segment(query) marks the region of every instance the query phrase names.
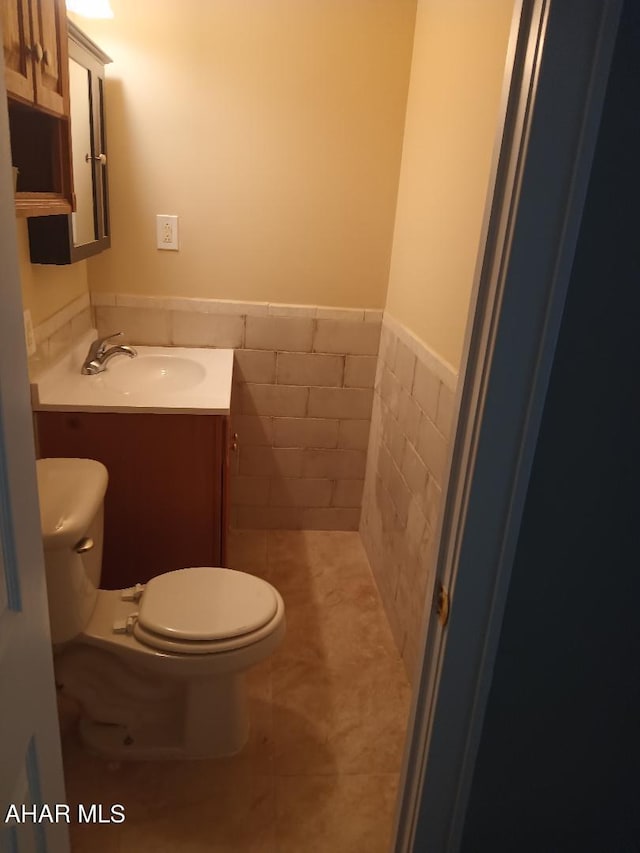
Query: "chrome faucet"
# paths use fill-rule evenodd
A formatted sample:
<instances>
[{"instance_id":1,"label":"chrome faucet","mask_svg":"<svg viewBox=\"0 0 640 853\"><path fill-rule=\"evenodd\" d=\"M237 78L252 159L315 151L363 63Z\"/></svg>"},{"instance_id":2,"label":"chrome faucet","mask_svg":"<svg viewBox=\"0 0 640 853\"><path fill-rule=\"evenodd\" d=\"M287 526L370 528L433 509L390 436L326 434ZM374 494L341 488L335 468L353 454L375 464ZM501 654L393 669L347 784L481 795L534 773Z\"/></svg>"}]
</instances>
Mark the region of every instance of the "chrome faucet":
<instances>
[{"instance_id":1,"label":"chrome faucet","mask_svg":"<svg viewBox=\"0 0 640 853\"><path fill-rule=\"evenodd\" d=\"M126 355L132 358L137 355L137 351L133 347L126 345L115 345L107 348L107 342L115 338L122 336L124 332L120 332L98 339L92 343L84 363L81 370L82 375L94 375L103 372L106 368L108 361L113 357L120 354Z\"/></svg>"}]
</instances>

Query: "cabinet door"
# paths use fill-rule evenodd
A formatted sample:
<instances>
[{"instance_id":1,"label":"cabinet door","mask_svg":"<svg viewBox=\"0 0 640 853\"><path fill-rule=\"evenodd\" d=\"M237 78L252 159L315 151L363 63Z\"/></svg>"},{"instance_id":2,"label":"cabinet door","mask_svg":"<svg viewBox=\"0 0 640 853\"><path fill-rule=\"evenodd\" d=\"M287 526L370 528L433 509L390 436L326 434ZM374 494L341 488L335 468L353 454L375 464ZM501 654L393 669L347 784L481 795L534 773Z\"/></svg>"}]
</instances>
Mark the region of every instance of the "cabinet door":
<instances>
[{"instance_id":1,"label":"cabinet door","mask_svg":"<svg viewBox=\"0 0 640 853\"><path fill-rule=\"evenodd\" d=\"M110 234L107 173L107 150L105 124L104 82L104 66L100 73L94 72L92 76L92 92L94 147L95 152L94 159L95 210L96 216L97 240L101 250L110 246Z\"/></svg>"},{"instance_id":2,"label":"cabinet door","mask_svg":"<svg viewBox=\"0 0 640 853\"><path fill-rule=\"evenodd\" d=\"M111 60L93 45L87 47L86 38L74 25L69 26L69 58L71 127L72 131L73 170L77 206L72 219L72 244L75 250L73 261L94 254L109 246L106 175L106 142L104 130L104 88L105 62Z\"/></svg>"},{"instance_id":3,"label":"cabinet door","mask_svg":"<svg viewBox=\"0 0 640 853\"><path fill-rule=\"evenodd\" d=\"M71 216L71 233L64 242L71 247L81 246L92 243L99 237L96 231L96 219L94 207L95 193L91 105L89 97L91 85L91 73L86 67L70 56L69 65L72 164L74 188L76 203L75 211Z\"/></svg>"},{"instance_id":4,"label":"cabinet door","mask_svg":"<svg viewBox=\"0 0 640 853\"><path fill-rule=\"evenodd\" d=\"M67 78L68 72L68 63L66 23L64 0L31 0L32 21L34 42L41 48L36 57L35 66L35 102L50 111L62 116L69 116L69 104Z\"/></svg>"},{"instance_id":5,"label":"cabinet door","mask_svg":"<svg viewBox=\"0 0 640 853\"><path fill-rule=\"evenodd\" d=\"M27 101L32 102L34 97L33 64L30 51L31 45L29 13L28 0L2 0L0 7L1 11L6 85L8 94L13 95Z\"/></svg>"},{"instance_id":6,"label":"cabinet door","mask_svg":"<svg viewBox=\"0 0 640 853\"><path fill-rule=\"evenodd\" d=\"M221 566L224 538L222 534L225 418L197 415L38 412L36 421L40 457L80 457L97 459L107 466L109 481L105 501L105 531L101 588L116 589L147 581L158 574L184 567L204 565Z\"/></svg>"},{"instance_id":7,"label":"cabinet door","mask_svg":"<svg viewBox=\"0 0 640 853\"><path fill-rule=\"evenodd\" d=\"M71 149L72 153L72 173L76 204L74 212L66 216L44 216L40 218L29 217L30 254L32 263L49 264L70 264L98 253L110 246L108 210L107 175L103 91L105 64L112 60L87 38L82 31L69 20L68 35Z\"/></svg>"}]
</instances>

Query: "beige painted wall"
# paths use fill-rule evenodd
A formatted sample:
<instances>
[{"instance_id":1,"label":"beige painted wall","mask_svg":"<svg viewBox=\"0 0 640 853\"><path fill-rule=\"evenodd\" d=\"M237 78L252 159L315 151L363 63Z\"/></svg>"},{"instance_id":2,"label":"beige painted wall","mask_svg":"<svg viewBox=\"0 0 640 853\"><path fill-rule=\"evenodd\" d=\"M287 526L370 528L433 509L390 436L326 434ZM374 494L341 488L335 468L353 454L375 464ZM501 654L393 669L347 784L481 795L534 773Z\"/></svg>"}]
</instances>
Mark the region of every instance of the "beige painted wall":
<instances>
[{"instance_id":1,"label":"beige painted wall","mask_svg":"<svg viewBox=\"0 0 640 853\"><path fill-rule=\"evenodd\" d=\"M47 319L78 297L88 292L87 262L83 261L69 266L39 265L30 263L27 219L17 219L17 236L23 306L31 311L33 325L35 326Z\"/></svg>"},{"instance_id":2,"label":"beige painted wall","mask_svg":"<svg viewBox=\"0 0 640 853\"><path fill-rule=\"evenodd\" d=\"M454 367L459 368L495 137L508 39L514 2L508 0L419 0L418 7L387 305L386 309Z\"/></svg>"},{"instance_id":3,"label":"beige painted wall","mask_svg":"<svg viewBox=\"0 0 640 853\"><path fill-rule=\"evenodd\" d=\"M207 0L111 0L116 18L103 22L74 19L115 61L108 69L108 126L113 249L89 263L91 290L383 308L387 286L416 5L415 0ZM155 247L155 214L179 214L181 252L159 252Z\"/></svg>"}]
</instances>

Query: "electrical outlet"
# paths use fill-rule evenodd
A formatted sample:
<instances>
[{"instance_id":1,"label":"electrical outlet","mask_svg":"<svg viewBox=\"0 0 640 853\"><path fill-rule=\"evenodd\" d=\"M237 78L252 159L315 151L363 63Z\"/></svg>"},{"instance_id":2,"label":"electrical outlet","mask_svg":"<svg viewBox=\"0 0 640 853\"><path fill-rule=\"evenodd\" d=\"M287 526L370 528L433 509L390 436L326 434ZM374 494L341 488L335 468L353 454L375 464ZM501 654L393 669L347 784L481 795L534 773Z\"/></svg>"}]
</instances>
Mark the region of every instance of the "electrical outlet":
<instances>
[{"instance_id":1,"label":"electrical outlet","mask_svg":"<svg viewBox=\"0 0 640 853\"><path fill-rule=\"evenodd\" d=\"M35 355L36 351L36 344L30 310L26 309L23 313L25 339L27 351L29 357Z\"/></svg>"},{"instance_id":2,"label":"electrical outlet","mask_svg":"<svg viewBox=\"0 0 640 853\"><path fill-rule=\"evenodd\" d=\"M161 250L172 250L176 251L179 249L178 232L178 215L159 215L156 216L157 248Z\"/></svg>"}]
</instances>

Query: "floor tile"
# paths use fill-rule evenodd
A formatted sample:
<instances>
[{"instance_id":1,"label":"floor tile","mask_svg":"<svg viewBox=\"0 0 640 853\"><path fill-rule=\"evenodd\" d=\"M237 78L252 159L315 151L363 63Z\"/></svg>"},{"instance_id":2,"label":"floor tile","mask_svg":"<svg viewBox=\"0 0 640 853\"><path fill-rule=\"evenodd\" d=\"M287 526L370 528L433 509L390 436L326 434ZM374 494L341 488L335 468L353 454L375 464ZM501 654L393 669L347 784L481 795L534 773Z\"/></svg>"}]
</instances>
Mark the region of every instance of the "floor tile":
<instances>
[{"instance_id":1,"label":"floor tile","mask_svg":"<svg viewBox=\"0 0 640 853\"><path fill-rule=\"evenodd\" d=\"M215 853L275 853L275 802L273 777L249 775L240 777L232 774L226 784L211 789L205 802L168 807L152 820L130 821L124 826L121 841L123 853L198 853L208 851Z\"/></svg>"},{"instance_id":2,"label":"floor tile","mask_svg":"<svg viewBox=\"0 0 640 853\"><path fill-rule=\"evenodd\" d=\"M371 576L365 552L358 533L338 531L268 531L267 556L271 581L284 596L293 589L301 593L307 590L311 599L322 595L347 578L358 577L370 580Z\"/></svg>"},{"instance_id":3,"label":"floor tile","mask_svg":"<svg viewBox=\"0 0 640 853\"><path fill-rule=\"evenodd\" d=\"M311 603L295 590L284 596L287 609L287 632L284 641L272 658L273 692L277 693L287 688L292 680L305 679L307 667L322 666L330 672L365 667L370 673L375 668L399 662L399 654L385 619L380 602L369 580L347 578L338 586L328 592L320 601Z\"/></svg>"},{"instance_id":4,"label":"floor tile","mask_svg":"<svg viewBox=\"0 0 640 853\"><path fill-rule=\"evenodd\" d=\"M72 823L69 828L70 832L70 846L72 853L119 853L123 850L122 843L122 825L103 825L91 823L83 824Z\"/></svg>"},{"instance_id":5,"label":"floor tile","mask_svg":"<svg viewBox=\"0 0 640 853\"><path fill-rule=\"evenodd\" d=\"M398 773L401 766L410 693L404 674L394 668L378 672L374 678L363 672L328 673L321 669L309 670L307 677L276 696L273 703L274 773L281 775L336 773Z\"/></svg>"},{"instance_id":6,"label":"floor tile","mask_svg":"<svg viewBox=\"0 0 640 853\"><path fill-rule=\"evenodd\" d=\"M276 796L277 822L276 833L278 853L368 853L388 853L390 848L392 825L398 781L397 775L331 775L327 776L284 777L276 779Z\"/></svg>"},{"instance_id":7,"label":"floor tile","mask_svg":"<svg viewBox=\"0 0 640 853\"><path fill-rule=\"evenodd\" d=\"M252 574L269 580L269 572L267 558L267 531L240 530L229 530L227 544L227 567Z\"/></svg>"}]
</instances>

